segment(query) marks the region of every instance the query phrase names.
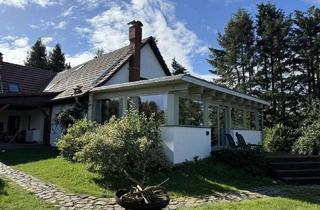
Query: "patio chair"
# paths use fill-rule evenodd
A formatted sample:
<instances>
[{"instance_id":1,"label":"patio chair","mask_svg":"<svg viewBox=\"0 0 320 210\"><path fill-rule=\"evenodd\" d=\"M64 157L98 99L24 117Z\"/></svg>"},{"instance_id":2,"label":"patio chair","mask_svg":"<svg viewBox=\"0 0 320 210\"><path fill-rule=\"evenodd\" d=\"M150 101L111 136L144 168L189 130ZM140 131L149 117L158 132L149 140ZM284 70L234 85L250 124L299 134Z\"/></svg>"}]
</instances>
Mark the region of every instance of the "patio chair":
<instances>
[{"instance_id":1,"label":"patio chair","mask_svg":"<svg viewBox=\"0 0 320 210\"><path fill-rule=\"evenodd\" d=\"M17 132L13 135L8 135L7 138L9 139L8 144L12 144L11 143L13 144L16 143L16 139L19 134L19 132Z\"/></svg>"},{"instance_id":2,"label":"patio chair","mask_svg":"<svg viewBox=\"0 0 320 210\"><path fill-rule=\"evenodd\" d=\"M225 134L227 140L230 148L233 149L239 148L238 147L235 142L233 138L230 134Z\"/></svg>"},{"instance_id":3,"label":"patio chair","mask_svg":"<svg viewBox=\"0 0 320 210\"><path fill-rule=\"evenodd\" d=\"M256 149L260 149L261 146L256 144L249 144L245 142L247 141L245 141L243 136L237 132L236 133L237 140L238 142L238 146L244 148Z\"/></svg>"}]
</instances>

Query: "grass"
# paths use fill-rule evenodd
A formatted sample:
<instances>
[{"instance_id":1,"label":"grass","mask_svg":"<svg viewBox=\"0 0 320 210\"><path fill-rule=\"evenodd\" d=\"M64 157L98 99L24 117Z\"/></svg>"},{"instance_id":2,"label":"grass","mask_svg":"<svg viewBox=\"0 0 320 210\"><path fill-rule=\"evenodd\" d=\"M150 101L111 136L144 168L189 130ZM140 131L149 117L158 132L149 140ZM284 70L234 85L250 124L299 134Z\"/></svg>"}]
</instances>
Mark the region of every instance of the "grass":
<instances>
[{"instance_id":1,"label":"grass","mask_svg":"<svg viewBox=\"0 0 320 210\"><path fill-rule=\"evenodd\" d=\"M51 209L55 209L55 208L35 197L29 193L28 193L24 191L14 184L8 181L3 181L5 180L0 179L0 209L13 210L38 210Z\"/></svg>"},{"instance_id":2,"label":"grass","mask_svg":"<svg viewBox=\"0 0 320 210\"><path fill-rule=\"evenodd\" d=\"M51 148L36 149L8 151L0 154L0 160L7 164L15 167L29 174L33 175L46 182L52 183L68 192L93 195L101 197L113 197L115 190L128 186L128 183L123 179L110 176L104 178L97 174L89 172L84 164L70 162L57 157L59 152ZM272 179L257 177L251 177L241 171L233 169L222 164L214 162L210 160L205 160L194 163L186 164L182 166L165 173L160 173L151 177L150 183L155 184L159 183L169 177L170 180L166 183L166 186L174 197L181 196L189 196L205 194L211 194L217 192L234 191L240 189L246 189L253 187L268 185L272 185Z\"/></svg>"},{"instance_id":3,"label":"grass","mask_svg":"<svg viewBox=\"0 0 320 210\"><path fill-rule=\"evenodd\" d=\"M257 209L262 210L316 210L320 209L320 205L318 204L305 201L301 200L297 200L288 198L274 197L276 198L269 198L253 200L238 202L230 202L211 204L201 206L196 208L192 208L192 209L201 210L213 210L211 209L220 210L255 210Z\"/></svg>"}]
</instances>

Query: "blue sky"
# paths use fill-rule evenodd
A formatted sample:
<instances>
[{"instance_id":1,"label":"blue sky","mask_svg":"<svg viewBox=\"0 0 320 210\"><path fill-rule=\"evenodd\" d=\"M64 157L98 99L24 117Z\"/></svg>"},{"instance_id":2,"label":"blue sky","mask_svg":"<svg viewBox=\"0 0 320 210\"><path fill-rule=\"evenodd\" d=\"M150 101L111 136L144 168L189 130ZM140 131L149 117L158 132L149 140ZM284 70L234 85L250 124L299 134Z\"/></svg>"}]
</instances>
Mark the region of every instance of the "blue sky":
<instances>
[{"instance_id":1,"label":"blue sky","mask_svg":"<svg viewBox=\"0 0 320 210\"><path fill-rule=\"evenodd\" d=\"M140 19L144 24L144 37L153 35L157 38L159 47L168 65L173 57L188 68L194 75L207 75L210 67L207 63L208 53L208 47L218 47L216 40L217 33L222 32L226 24L234 12L239 8L245 8L255 17L257 3L267 1L247 0L130 0L125 1L121 0L43 0L0 0L0 50L4 55L4 60L21 64L25 59L27 52L38 37L42 37L49 49L53 47L57 42L61 44L68 61L75 65L92 58L96 48L104 48L106 52L116 49L128 43L127 23L133 19ZM312 5L320 5L320 0L278 0L273 2L287 13L291 13L295 10L305 10Z\"/></svg>"}]
</instances>

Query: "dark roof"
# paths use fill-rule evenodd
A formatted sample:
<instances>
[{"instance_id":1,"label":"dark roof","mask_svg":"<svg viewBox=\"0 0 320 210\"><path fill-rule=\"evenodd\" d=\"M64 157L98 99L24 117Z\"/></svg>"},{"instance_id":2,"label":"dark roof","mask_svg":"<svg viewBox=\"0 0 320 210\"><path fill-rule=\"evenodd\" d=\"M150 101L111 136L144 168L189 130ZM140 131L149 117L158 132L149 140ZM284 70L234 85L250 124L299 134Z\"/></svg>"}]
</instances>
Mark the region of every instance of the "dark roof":
<instances>
[{"instance_id":1,"label":"dark roof","mask_svg":"<svg viewBox=\"0 0 320 210\"><path fill-rule=\"evenodd\" d=\"M6 62L2 62L0 69L0 74L2 83L3 91L2 96L7 95L17 95L22 94L20 95L29 94L41 94L44 89L49 82L53 79L56 73L48 70L45 70L33 67L20 65ZM19 88L19 93L10 93L8 90L8 83L13 83L18 84Z\"/></svg>"},{"instance_id":2,"label":"dark roof","mask_svg":"<svg viewBox=\"0 0 320 210\"><path fill-rule=\"evenodd\" d=\"M107 81L119 70L127 63L132 55L129 45L109 53L105 54L100 57L96 58L67 70L61 72L56 75L53 80L49 83L45 89L46 92L55 92L59 93L54 99L61 99L70 97L74 96L74 89L78 86L82 86L81 90L83 94L87 92L91 89L105 83ZM149 43L152 49L159 61L159 62L167 75L171 75L171 74L162 57L159 50L153 37L150 37L142 40L142 48L145 44Z\"/></svg>"}]
</instances>

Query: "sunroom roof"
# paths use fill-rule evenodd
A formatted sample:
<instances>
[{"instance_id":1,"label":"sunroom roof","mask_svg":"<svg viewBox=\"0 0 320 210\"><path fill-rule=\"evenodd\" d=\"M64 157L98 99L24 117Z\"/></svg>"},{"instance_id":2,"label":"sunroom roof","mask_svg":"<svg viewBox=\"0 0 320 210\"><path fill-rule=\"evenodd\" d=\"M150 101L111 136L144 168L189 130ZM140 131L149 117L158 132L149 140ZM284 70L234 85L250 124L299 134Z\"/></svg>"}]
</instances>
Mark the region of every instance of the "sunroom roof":
<instances>
[{"instance_id":1,"label":"sunroom roof","mask_svg":"<svg viewBox=\"0 0 320 210\"><path fill-rule=\"evenodd\" d=\"M103 92L113 92L129 90L131 91L135 89L151 88L152 87L173 85L169 87L174 87L174 83L175 84L183 84L183 83L205 88L205 89L210 90L244 99L268 106L271 104L266 101L256 97L248 95L214 83L186 74L177 75L164 77L155 78L151 79L117 84L93 88L90 92L94 93Z\"/></svg>"}]
</instances>

